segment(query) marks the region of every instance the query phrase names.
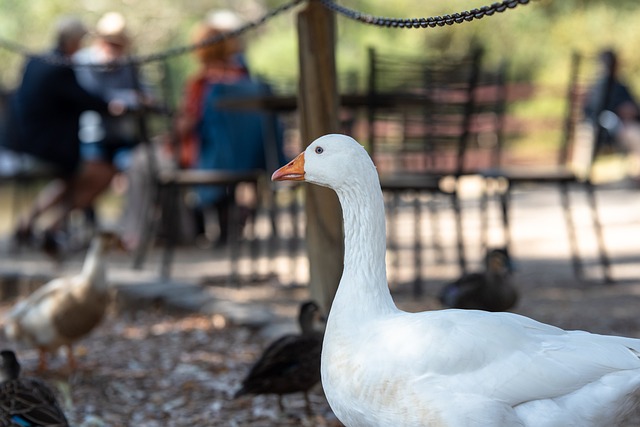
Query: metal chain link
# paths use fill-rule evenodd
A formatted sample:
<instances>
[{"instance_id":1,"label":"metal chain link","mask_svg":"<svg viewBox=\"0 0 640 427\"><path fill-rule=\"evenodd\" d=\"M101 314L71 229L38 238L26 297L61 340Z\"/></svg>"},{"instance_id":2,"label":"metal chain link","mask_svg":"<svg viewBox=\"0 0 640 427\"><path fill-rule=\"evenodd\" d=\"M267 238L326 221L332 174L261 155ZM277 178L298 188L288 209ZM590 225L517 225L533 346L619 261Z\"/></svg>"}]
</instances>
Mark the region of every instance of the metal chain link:
<instances>
[{"instance_id":1,"label":"metal chain link","mask_svg":"<svg viewBox=\"0 0 640 427\"><path fill-rule=\"evenodd\" d=\"M521 4L524 5L529 3L529 0L507 0L478 8L449 15L439 16L424 18L393 18L377 17L344 7L331 0L316 0L321 2L325 7L350 19L373 25L391 28L430 28L439 27L467 22L487 16L491 16L496 12L501 13L508 9L512 9Z\"/></svg>"}]
</instances>

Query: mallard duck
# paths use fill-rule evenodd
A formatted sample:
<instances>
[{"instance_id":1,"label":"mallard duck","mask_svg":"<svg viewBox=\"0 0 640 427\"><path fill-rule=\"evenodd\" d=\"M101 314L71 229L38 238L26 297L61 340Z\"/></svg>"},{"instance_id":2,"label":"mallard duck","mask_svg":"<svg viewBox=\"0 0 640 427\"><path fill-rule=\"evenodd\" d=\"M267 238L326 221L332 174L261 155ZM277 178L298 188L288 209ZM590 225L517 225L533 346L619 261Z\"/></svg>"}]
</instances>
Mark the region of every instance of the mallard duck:
<instances>
[{"instance_id":1,"label":"mallard duck","mask_svg":"<svg viewBox=\"0 0 640 427\"><path fill-rule=\"evenodd\" d=\"M40 351L39 371L46 370L46 353L54 351L63 345L67 347L69 367L73 370L77 367L72 348L72 344L89 333L101 322L109 302L110 297L105 268L105 252L119 240L113 232L100 232L93 239L84 261L81 273L73 276L56 278L41 287L26 298L16 304L3 321L4 331L8 338L36 348Z\"/></svg>"},{"instance_id":2,"label":"mallard duck","mask_svg":"<svg viewBox=\"0 0 640 427\"><path fill-rule=\"evenodd\" d=\"M14 352L10 350L2 350L0 354L0 425L5 426L27 427L34 426L50 427L54 426L63 427L68 426L68 422L51 389L43 382L35 378L26 378L20 377L20 365Z\"/></svg>"},{"instance_id":3,"label":"mallard duck","mask_svg":"<svg viewBox=\"0 0 640 427\"><path fill-rule=\"evenodd\" d=\"M441 291L439 298L442 305L449 308L472 309L491 311L506 311L515 306L518 298L517 292L512 282L512 272L510 256L505 248L489 250L485 258L485 271L467 274L453 282L446 285Z\"/></svg>"},{"instance_id":4,"label":"mallard duck","mask_svg":"<svg viewBox=\"0 0 640 427\"><path fill-rule=\"evenodd\" d=\"M250 394L277 394L280 410L284 412L284 407L282 403L282 395L299 392L303 392L305 397L307 412L311 413L308 391L320 381L320 357L322 345L322 332L316 330L317 319L320 313L318 305L313 302L307 302L301 305L298 319L302 334L288 334L271 343L255 363L244 380L240 389L235 393L234 398Z\"/></svg>"},{"instance_id":5,"label":"mallard duck","mask_svg":"<svg viewBox=\"0 0 640 427\"><path fill-rule=\"evenodd\" d=\"M514 313L451 309L414 313L402 312L395 305L388 286L385 264L386 242L384 203L376 168L366 150L352 138L342 135L326 135L312 142L302 154L273 174L272 180L305 181L334 189L341 203L344 223L344 263L343 274L329 313L322 350L321 377L324 391L332 410L345 426L430 426L469 427L614 426L638 405L640 382L640 339L591 334L583 331L566 331Z\"/></svg>"}]
</instances>

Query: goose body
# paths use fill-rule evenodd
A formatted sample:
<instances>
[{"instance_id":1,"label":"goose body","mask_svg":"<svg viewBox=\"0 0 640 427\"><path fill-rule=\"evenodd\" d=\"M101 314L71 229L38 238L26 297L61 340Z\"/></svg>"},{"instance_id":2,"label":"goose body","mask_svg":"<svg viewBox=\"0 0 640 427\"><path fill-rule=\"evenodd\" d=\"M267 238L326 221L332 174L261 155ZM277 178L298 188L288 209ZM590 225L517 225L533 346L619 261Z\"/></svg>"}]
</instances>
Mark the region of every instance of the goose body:
<instances>
[{"instance_id":1,"label":"goose body","mask_svg":"<svg viewBox=\"0 0 640 427\"><path fill-rule=\"evenodd\" d=\"M446 285L441 291L439 298L442 305L448 308L475 309L490 311L506 311L514 307L518 299L518 294L512 282L511 265L508 253L505 249L493 249L486 254L485 261L485 270L481 272L469 273Z\"/></svg>"},{"instance_id":2,"label":"goose body","mask_svg":"<svg viewBox=\"0 0 640 427\"><path fill-rule=\"evenodd\" d=\"M316 140L297 158L273 174L272 179L305 181L333 188L340 199L344 218L345 254L343 274L330 311L323 343L321 369L322 384L331 408L346 426L513 427L578 427L615 426L637 406L640 383L640 339L598 335L580 331L566 331L516 314L454 309L416 313L403 312L395 306L387 285L385 265L385 223L383 199L376 170L367 152L352 138L341 135L327 135Z\"/></svg>"},{"instance_id":3,"label":"goose body","mask_svg":"<svg viewBox=\"0 0 640 427\"><path fill-rule=\"evenodd\" d=\"M3 350L0 354L0 425L4 426L27 427L33 426L50 427L68 427L68 422L51 389L43 382L35 378L24 378L19 376L20 366L14 352L9 350Z\"/></svg>"},{"instance_id":4,"label":"goose body","mask_svg":"<svg viewBox=\"0 0 640 427\"><path fill-rule=\"evenodd\" d=\"M71 345L92 331L102 320L110 299L104 257L106 251L114 238L111 233L101 233L92 240L80 274L54 279L41 287L26 298L16 304L3 321L4 330L8 338L40 350L40 370L46 369L45 353L54 351L62 346L67 346L70 367L75 367Z\"/></svg>"}]
</instances>

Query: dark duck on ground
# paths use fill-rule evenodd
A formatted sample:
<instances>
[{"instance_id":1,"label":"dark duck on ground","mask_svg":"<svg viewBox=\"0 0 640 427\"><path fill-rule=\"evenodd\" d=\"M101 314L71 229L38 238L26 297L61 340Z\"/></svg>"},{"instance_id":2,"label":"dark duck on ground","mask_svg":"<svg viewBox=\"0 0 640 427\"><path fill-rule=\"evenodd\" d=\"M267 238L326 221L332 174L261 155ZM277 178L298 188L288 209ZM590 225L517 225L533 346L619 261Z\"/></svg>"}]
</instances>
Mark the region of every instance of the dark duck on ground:
<instances>
[{"instance_id":1,"label":"dark duck on ground","mask_svg":"<svg viewBox=\"0 0 640 427\"><path fill-rule=\"evenodd\" d=\"M0 425L5 426L27 427L34 426L50 427L54 426L65 427L69 424L52 391L45 383L35 378L26 378L20 377L20 365L14 352L10 350L2 350L0 354Z\"/></svg>"},{"instance_id":2,"label":"dark duck on ground","mask_svg":"<svg viewBox=\"0 0 640 427\"><path fill-rule=\"evenodd\" d=\"M518 298L517 292L513 284L512 274L512 265L507 250L502 248L490 250L485 257L485 271L467 274L448 284L443 288L439 296L440 301L446 308L475 309L497 312L509 310L516 305Z\"/></svg>"},{"instance_id":3,"label":"dark duck on ground","mask_svg":"<svg viewBox=\"0 0 640 427\"><path fill-rule=\"evenodd\" d=\"M307 412L311 411L307 392L320 381L320 364L323 334L315 328L321 315L318 306L314 302L307 302L301 305L298 319L302 334L288 334L271 343L255 363L242 383L242 387L235 393L234 398L251 394L277 394L280 408L283 412L282 395L291 393L304 392Z\"/></svg>"}]
</instances>

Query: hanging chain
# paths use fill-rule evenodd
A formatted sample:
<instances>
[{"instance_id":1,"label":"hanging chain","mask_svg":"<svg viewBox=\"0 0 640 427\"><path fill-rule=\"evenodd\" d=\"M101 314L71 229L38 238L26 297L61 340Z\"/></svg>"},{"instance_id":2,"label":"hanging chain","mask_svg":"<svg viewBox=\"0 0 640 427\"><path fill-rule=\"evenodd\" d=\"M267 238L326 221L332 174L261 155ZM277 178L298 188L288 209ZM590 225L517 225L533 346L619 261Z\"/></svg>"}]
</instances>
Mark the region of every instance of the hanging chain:
<instances>
[{"instance_id":1,"label":"hanging chain","mask_svg":"<svg viewBox=\"0 0 640 427\"><path fill-rule=\"evenodd\" d=\"M491 16L496 12L501 13L508 9L512 9L521 4L524 5L529 3L529 0L505 0L500 3L496 3L478 8L449 15L439 16L424 18L393 18L377 17L344 7L331 0L317 0L322 2L325 7L350 19L377 26L392 28L430 28L439 27L467 22L487 16Z\"/></svg>"},{"instance_id":2,"label":"hanging chain","mask_svg":"<svg viewBox=\"0 0 640 427\"><path fill-rule=\"evenodd\" d=\"M528 4L530 0L507 0L478 8L449 15L421 18L391 18L377 17L344 7L331 0L316 0L321 2L325 7L350 19L372 25L391 28L431 28L468 22L515 8L516 6ZM113 61L113 65L135 64L140 65L146 63L165 60L171 57L183 55L192 51L218 43L227 39L240 36L249 31L264 24L272 18L302 3L307 0L293 0L269 11L265 15L258 19L229 32L222 33L197 43L171 48L160 52L144 55L130 56L124 59ZM0 47L26 57L39 59L55 65L79 67L104 67L106 64L75 64L70 59L51 55L45 56L34 54L23 46L15 42L0 38Z\"/></svg>"}]
</instances>

